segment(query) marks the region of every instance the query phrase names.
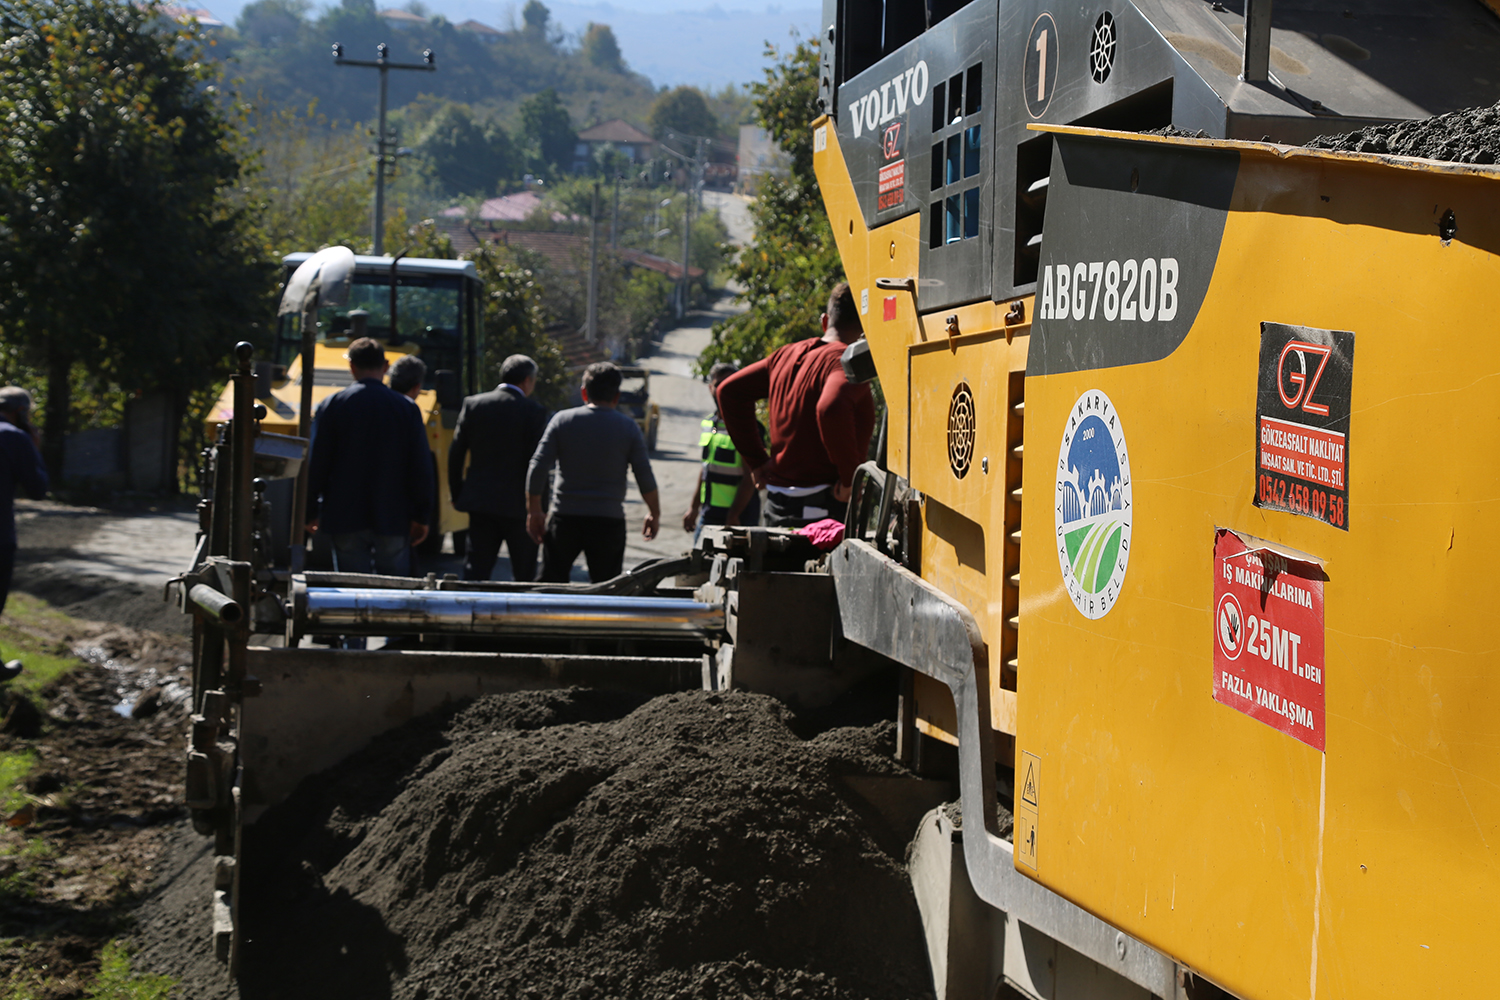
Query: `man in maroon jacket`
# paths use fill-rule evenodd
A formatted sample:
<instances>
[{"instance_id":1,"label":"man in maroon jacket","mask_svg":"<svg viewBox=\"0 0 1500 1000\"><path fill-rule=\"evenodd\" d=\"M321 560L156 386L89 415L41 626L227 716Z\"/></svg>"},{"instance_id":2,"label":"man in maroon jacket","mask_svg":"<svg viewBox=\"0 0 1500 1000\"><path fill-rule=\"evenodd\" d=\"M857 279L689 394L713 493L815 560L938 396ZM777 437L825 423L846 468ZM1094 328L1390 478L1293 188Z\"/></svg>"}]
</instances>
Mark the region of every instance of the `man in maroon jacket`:
<instances>
[{"instance_id":1,"label":"man in maroon jacket","mask_svg":"<svg viewBox=\"0 0 1500 1000\"><path fill-rule=\"evenodd\" d=\"M767 488L764 524L777 527L797 527L828 517L844 519L855 469L865 460L874 424L874 405L869 386L847 382L839 360L846 346L862 337L862 327L848 283L840 282L833 290L821 320L823 336L783 346L763 360L750 365L721 382L717 394L722 418L756 485ZM755 417L755 403L763 398L768 400L771 453L764 448Z\"/></svg>"}]
</instances>

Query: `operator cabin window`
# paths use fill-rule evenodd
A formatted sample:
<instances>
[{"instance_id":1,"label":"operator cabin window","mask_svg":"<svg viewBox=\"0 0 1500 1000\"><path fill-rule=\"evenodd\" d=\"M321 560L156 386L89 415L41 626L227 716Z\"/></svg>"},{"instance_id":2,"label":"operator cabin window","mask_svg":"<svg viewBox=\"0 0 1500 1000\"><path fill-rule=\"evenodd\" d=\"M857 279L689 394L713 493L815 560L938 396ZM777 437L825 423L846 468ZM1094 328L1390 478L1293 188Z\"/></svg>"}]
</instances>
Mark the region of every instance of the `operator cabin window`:
<instances>
[{"instance_id":1,"label":"operator cabin window","mask_svg":"<svg viewBox=\"0 0 1500 1000\"><path fill-rule=\"evenodd\" d=\"M840 83L851 79L886 56L898 50L920 36L935 24L956 12L972 0L883 0L857 4L850 0L843 0L840 6L841 25L837 36L840 40L841 56L839 76Z\"/></svg>"},{"instance_id":2,"label":"operator cabin window","mask_svg":"<svg viewBox=\"0 0 1500 1000\"><path fill-rule=\"evenodd\" d=\"M979 237L980 194L979 184L983 150L982 126L978 118L982 108L982 66L977 64L933 86L932 107L933 111L930 188L932 195L928 210L929 246L932 250Z\"/></svg>"}]
</instances>

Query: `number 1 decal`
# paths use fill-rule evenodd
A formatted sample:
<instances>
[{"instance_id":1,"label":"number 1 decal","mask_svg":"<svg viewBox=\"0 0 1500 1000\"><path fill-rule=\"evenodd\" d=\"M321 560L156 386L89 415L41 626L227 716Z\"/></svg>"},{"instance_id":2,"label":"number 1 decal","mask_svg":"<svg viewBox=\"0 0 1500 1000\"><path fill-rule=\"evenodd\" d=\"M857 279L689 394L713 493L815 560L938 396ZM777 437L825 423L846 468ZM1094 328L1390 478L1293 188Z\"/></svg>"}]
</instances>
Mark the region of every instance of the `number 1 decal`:
<instances>
[{"instance_id":1,"label":"number 1 decal","mask_svg":"<svg viewBox=\"0 0 1500 1000\"><path fill-rule=\"evenodd\" d=\"M1047 50L1048 30L1044 28L1037 37L1036 50L1038 54L1039 66L1036 101L1040 103L1046 103Z\"/></svg>"},{"instance_id":2,"label":"number 1 decal","mask_svg":"<svg viewBox=\"0 0 1500 1000\"><path fill-rule=\"evenodd\" d=\"M1028 36L1024 59L1022 90L1031 118L1040 118L1045 114L1056 87L1059 62L1058 55L1058 28L1051 14L1043 11L1036 19Z\"/></svg>"}]
</instances>

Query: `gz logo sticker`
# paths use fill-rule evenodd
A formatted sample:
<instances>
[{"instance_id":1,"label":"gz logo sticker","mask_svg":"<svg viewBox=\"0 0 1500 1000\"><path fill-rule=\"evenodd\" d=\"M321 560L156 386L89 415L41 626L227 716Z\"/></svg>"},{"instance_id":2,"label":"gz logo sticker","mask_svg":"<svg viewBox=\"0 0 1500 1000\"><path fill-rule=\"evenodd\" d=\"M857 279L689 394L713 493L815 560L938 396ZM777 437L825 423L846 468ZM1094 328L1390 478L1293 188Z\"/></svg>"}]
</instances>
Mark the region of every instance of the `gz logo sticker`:
<instances>
[{"instance_id":1,"label":"gz logo sticker","mask_svg":"<svg viewBox=\"0 0 1500 1000\"><path fill-rule=\"evenodd\" d=\"M1261 328L1257 401L1256 481L1255 506L1308 516L1347 531L1350 513L1348 473L1354 333L1263 322Z\"/></svg>"},{"instance_id":2,"label":"gz logo sticker","mask_svg":"<svg viewBox=\"0 0 1500 1000\"><path fill-rule=\"evenodd\" d=\"M1117 412L1108 397L1101 391L1089 390L1079 397L1072 410L1062 438L1056 476L1056 502L1055 515L1058 555L1064 581L1073 603L1086 618L1099 619L1109 612L1119 597L1127 566L1131 532L1131 476L1126 442Z\"/></svg>"},{"instance_id":3,"label":"gz logo sticker","mask_svg":"<svg viewBox=\"0 0 1500 1000\"><path fill-rule=\"evenodd\" d=\"M902 118L886 126L881 139L881 145L884 162L879 170L878 181L877 212L899 207L904 203L905 176L904 143L905 122Z\"/></svg>"}]
</instances>

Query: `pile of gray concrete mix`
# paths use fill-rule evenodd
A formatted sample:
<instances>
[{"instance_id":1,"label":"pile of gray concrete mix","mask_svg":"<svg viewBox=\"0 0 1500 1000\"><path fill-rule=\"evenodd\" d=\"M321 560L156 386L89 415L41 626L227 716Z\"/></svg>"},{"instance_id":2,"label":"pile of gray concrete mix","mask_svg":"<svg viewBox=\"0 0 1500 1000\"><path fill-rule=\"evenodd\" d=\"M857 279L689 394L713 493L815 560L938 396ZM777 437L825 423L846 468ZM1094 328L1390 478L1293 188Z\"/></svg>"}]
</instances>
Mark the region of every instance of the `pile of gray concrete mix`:
<instances>
[{"instance_id":1,"label":"pile of gray concrete mix","mask_svg":"<svg viewBox=\"0 0 1500 1000\"><path fill-rule=\"evenodd\" d=\"M1307 143L1308 148L1388 154L1476 164L1493 164L1500 158L1500 104L1493 106L1464 109L1426 119L1394 122L1369 126L1346 134L1320 137Z\"/></svg>"},{"instance_id":2,"label":"pile of gray concrete mix","mask_svg":"<svg viewBox=\"0 0 1500 1000\"><path fill-rule=\"evenodd\" d=\"M201 905L170 914L161 901L142 910L141 966L181 976L184 995L199 997L567 998L573 1000L700 998L918 998L932 995L919 913L902 863L905 840L883 832L853 784L908 774L892 758L894 727L890 722L812 731L774 699L748 694L681 693L644 701L633 695L573 690L496 695L434 713L387 734L333 769L309 780L246 832L242 920L246 935L240 981L232 985L206 953L207 916ZM208 896L205 882L180 888Z\"/></svg>"}]
</instances>

